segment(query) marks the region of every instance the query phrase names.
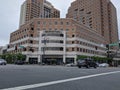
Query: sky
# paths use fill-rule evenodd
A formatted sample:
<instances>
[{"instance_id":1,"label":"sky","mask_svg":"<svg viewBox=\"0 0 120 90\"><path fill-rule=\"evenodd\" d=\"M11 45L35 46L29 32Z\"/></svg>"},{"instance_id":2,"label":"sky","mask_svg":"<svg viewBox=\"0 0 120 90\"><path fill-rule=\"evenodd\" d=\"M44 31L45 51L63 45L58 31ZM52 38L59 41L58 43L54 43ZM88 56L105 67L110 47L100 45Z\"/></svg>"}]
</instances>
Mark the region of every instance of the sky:
<instances>
[{"instance_id":1,"label":"sky","mask_svg":"<svg viewBox=\"0 0 120 90\"><path fill-rule=\"evenodd\" d=\"M10 33L18 29L19 25L20 11L21 4L26 0L1 0L0 5L0 46L3 46L9 43L10 35ZM67 12L68 7L70 6L71 2L76 1L74 0L47 0L52 3L53 6L61 11L61 18L64 18ZM115 7L116 7L117 11L118 24L119 34L119 38L120 36L120 0L111 0Z\"/></svg>"}]
</instances>

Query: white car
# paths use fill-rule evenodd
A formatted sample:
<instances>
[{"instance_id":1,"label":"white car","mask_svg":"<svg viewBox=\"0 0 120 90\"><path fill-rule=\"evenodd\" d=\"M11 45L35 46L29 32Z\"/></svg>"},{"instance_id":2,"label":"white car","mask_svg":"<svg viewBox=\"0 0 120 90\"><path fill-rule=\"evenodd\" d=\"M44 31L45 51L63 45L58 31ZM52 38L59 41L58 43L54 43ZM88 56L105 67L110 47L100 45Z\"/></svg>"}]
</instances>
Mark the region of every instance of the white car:
<instances>
[{"instance_id":1,"label":"white car","mask_svg":"<svg viewBox=\"0 0 120 90\"><path fill-rule=\"evenodd\" d=\"M73 67L77 66L77 65L73 63L69 63L69 64L64 65L68 67Z\"/></svg>"},{"instance_id":2,"label":"white car","mask_svg":"<svg viewBox=\"0 0 120 90\"><path fill-rule=\"evenodd\" d=\"M7 61L3 59L0 59L0 65L6 65L7 63Z\"/></svg>"},{"instance_id":3,"label":"white car","mask_svg":"<svg viewBox=\"0 0 120 90\"><path fill-rule=\"evenodd\" d=\"M99 64L99 67L109 67L109 64L105 63L101 63L103 64Z\"/></svg>"}]
</instances>

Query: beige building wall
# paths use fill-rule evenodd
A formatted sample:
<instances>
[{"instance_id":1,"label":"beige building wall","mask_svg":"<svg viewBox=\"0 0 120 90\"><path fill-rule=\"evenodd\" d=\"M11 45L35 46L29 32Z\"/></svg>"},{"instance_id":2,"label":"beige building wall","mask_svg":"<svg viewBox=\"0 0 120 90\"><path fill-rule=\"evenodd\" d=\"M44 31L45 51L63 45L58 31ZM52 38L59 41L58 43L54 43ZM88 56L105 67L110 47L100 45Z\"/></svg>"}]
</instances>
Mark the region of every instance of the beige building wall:
<instances>
[{"instance_id":1,"label":"beige building wall","mask_svg":"<svg viewBox=\"0 0 120 90\"><path fill-rule=\"evenodd\" d=\"M68 8L68 12L66 16L68 18L72 18L81 23L82 24L83 24L87 27L91 28L92 29L96 32L101 33L101 18L100 14L101 16L100 5L100 1L98 0L76 0L75 2L71 3L71 5L69 9Z\"/></svg>"},{"instance_id":2,"label":"beige building wall","mask_svg":"<svg viewBox=\"0 0 120 90\"><path fill-rule=\"evenodd\" d=\"M117 14L116 9L112 3L110 2L108 7L109 9L108 8L109 18L109 25L110 39L110 43L114 43L119 41L118 36L118 29L117 18Z\"/></svg>"},{"instance_id":3,"label":"beige building wall","mask_svg":"<svg viewBox=\"0 0 120 90\"><path fill-rule=\"evenodd\" d=\"M23 5L21 10L20 25L19 29L15 31L10 34L10 44L9 42L10 47L8 50L9 53L17 53L21 52L26 55L27 55L27 62L29 58L39 58L40 53L42 52L40 48L43 37L41 35L40 37L40 32L49 31L58 31L63 32L65 36L64 38L52 37L50 38L55 39L62 39L64 43L62 47L64 52L64 55L58 51L59 53L59 57L64 56L64 61L68 59L72 60L76 60L76 59L78 55L95 56L105 57L106 55L106 44L108 44L113 43L118 41L118 32L117 21L116 10L114 6L110 1L111 0L77 0L72 3L68 10L68 12L66 16L68 18L60 18L60 11L54 8L51 3L45 0L26 0ZM60 45L59 44L55 45L55 43L50 45L51 47L55 48ZM47 53L48 57L53 53ZM51 42L58 42L56 41L52 41L51 39ZM25 48L21 48L22 45ZM56 53L52 56L56 55L57 51Z\"/></svg>"},{"instance_id":4,"label":"beige building wall","mask_svg":"<svg viewBox=\"0 0 120 90\"><path fill-rule=\"evenodd\" d=\"M60 16L60 11L54 8L52 4L49 2L45 0L27 0L22 4L21 8L20 21L20 25L22 25L26 23L28 21L34 18L59 18Z\"/></svg>"},{"instance_id":5,"label":"beige building wall","mask_svg":"<svg viewBox=\"0 0 120 90\"><path fill-rule=\"evenodd\" d=\"M23 52L21 53L28 55L35 56L37 57L39 50L39 32L42 31L62 31L66 32L66 40L65 38L66 43L65 45L66 49L65 50L66 54L66 58L71 58L75 60L75 57L76 59L77 55L81 55L94 56L94 55L99 56L105 56L105 46L100 46L105 42L103 37L95 32L91 30L87 27L82 24L80 24L76 21L73 19L68 19L70 18L65 19L55 18L42 19L34 18L29 22L23 25L16 31L12 33L11 32L10 39L10 49L7 51L10 53L16 53ZM20 48L20 46L24 46L26 49L26 51L25 52L23 48ZM15 48L17 45L18 49L16 51ZM34 52L31 52L31 48L32 48ZM97 46L97 50L96 48ZM54 48L54 45L53 46ZM49 53L48 54L49 56Z\"/></svg>"},{"instance_id":6,"label":"beige building wall","mask_svg":"<svg viewBox=\"0 0 120 90\"><path fill-rule=\"evenodd\" d=\"M23 25L24 23L25 25L25 21L26 9L26 4L27 6L26 0L22 5L21 7L20 18L19 26Z\"/></svg>"},{"instance_id":7,"label":"beige building wall","mask_svg":"<svg viewBox=\"0 0 120 90\"><path fill-rule=\"evenodd\" d=\"M82 24L86 26L92 30L92 31L96 32L104 37L105 41L104 45L105 44L109 44L114 42L118 42L118 31L117 22L116 9L113 4L112 4L110 0L78 0L74 1L71 5L68 10L68 12L66 16L68 18L72 18Z\"/></svg>"}]
</instances>

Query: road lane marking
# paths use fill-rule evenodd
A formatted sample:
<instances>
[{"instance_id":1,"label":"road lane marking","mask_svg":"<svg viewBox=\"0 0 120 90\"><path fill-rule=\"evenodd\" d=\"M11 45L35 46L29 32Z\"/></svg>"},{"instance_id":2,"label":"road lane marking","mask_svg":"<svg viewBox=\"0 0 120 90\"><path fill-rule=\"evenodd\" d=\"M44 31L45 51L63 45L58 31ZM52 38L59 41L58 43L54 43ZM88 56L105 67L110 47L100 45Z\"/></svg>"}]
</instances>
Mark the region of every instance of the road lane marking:
<instances>
[{"instance_id":1,"label":"road lane marking","mask_svg":"<svg viewBox=\"0 0 120 90\"><path fill-rule=\"evenodd\" d=\"M120 73L120 71L113 71L115 72L110 72L97 74L84 76L73 78L61 80L54 81L42 83L35 84L22 86L15 87L11 88L1 89L2 90L22 90L36 88L46 86L57 84L68 82L73 81L84 79L95 77L100 76L107 75L111 74Z\"/></svg>"}]
</instances>

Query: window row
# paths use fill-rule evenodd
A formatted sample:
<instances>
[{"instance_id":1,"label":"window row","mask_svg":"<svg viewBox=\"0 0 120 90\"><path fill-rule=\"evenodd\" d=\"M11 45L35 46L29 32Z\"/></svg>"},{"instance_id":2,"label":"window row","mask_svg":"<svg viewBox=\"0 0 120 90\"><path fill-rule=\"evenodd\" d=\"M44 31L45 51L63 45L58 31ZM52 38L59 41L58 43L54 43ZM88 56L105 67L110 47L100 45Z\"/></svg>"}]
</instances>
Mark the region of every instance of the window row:
<instances>
[{"instance_id":1,"label":"window row","mask_svg":"<svg viewBox=\"0 0 120 90\"><path fill-rule=\"evenodd\" d=\"M42 22L38 21L37 24L48 25L49 24L50 25L54 24L55 25L65 25L63 24L67 25L71 25L70 24L69 22L61 22L55 21L53 22L49 21L51 22L46 21Z\"/></svg>"},{"instance_id":2,"label":"window row","mask_svg":"<svg viewBox=\"0 0 120 90\"><path fill-rule=\"evenodd\" d=\"M103 55L103 53L99 53L98 51L91 50L83 48L72 48L72 50L68 49L67 48L67 52L71 51L75 51L80 52L92 54Z\"/></svg>"}]
</instances>

